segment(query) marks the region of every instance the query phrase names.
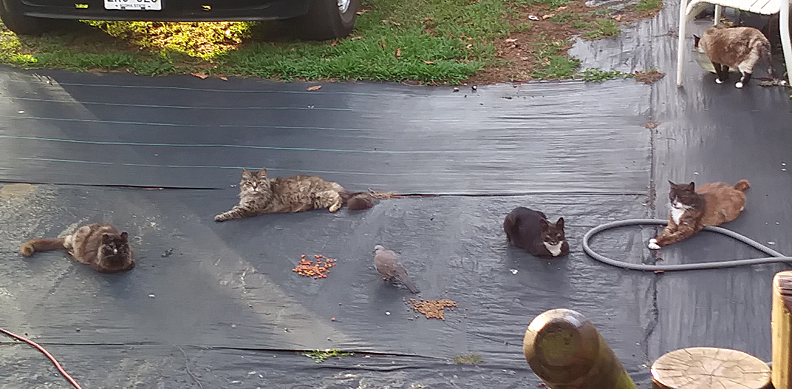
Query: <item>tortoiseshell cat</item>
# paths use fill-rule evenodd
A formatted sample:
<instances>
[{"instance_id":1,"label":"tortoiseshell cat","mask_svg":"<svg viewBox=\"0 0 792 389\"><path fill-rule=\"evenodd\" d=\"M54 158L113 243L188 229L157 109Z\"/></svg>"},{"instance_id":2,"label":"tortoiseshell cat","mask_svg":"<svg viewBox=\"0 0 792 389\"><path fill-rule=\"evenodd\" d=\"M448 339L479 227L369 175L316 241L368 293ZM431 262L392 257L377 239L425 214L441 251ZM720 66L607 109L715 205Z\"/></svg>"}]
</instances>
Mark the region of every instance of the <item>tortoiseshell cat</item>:
<instances>
[{"instance_id":1,"label":"tortoiseshell cat","mask_svg":"<svg viewBox=\"0 0 792 389\"><path fill-rule=\"evenodd\" d=\"M701 38L694 35L694 46L697 51L704 53L709 57L715 69L717 76L716 80L718 84L725 82L729 75L729 67L738 69L743 77L735 84L735 88L741 88L748 83L751 78L754 66L761 59L766 59L769 65L771 58L771 46L769 40L757 29L750 27L732 27L714 26L706 30ZM772 66L769 66L768 73L773 74Z\"/></svg>"},{"instance_id":2,"label":"tortoiseshell cat","mask_svg":"<svg viewBox=\"0 0 792 389\"><path fill-rule=\"evenodd\" d=\"M671 210L668 224L659 235L649 240L648 247L653 250L684 240L698 233L706 226L717 226L735 220L744 209L745 199L744 191L750 187L748 180L740 180L734 186L721 182L709 183L702 185L696 189L694 182L687 184L676 184L670 181L671 188L669 195Z\"/></svg>"},{"instance_id":3,"label":"tortoiseshell cat","mask_svg":"<svg viewBox=\"0 0 792 389\"><path fill-rule=\"evenodd\" d=\"M88 265L100 272L116 272L130 269L135 266L134 254L128 242L128 232L121 232L111 224L94 223L79 227L73 234L53 239L32 239L20 245L20 254L26 257L30 256L35 252L47 251L61 249L66 249L77 262Z\"/></svg>"},{"instance_id":4,"label":"tortoiseshell cat","mask_svg":"<svg viewBox=\"0 0 792 389\"><path fill-rule=\"evenodd\" d=\"M504 230L510 243L515 246L525 250L534 256L543 257L555 257L569 253L569 246L565 238L564 225L564 218L559 218L556 223L549 223L544 213L523 207L518 207L511 211L506 217L503 224Z\"/></svg>"},{"instance_id":5,"label":"tortoiseshell cat","mask_svg":"<svg viewBox=\"0 0 792 389\"><path fill-rule=\"evenodd\" d=\"M230 210L214 217L217 222L265 214L299 212L313 209L326 208L331 212L337 212L345 203L350 210L366 209L374 206L374 198L389 198L393 194L378 192L362 192L352 193L347 191L338 183L325 180L317 176L311 176L299 175L287 178L279 177L272 180L267 178L267 170L264 168L257 171L250 171L243 168L240 184L240 202Z\"/></svg>"}]
</instances>

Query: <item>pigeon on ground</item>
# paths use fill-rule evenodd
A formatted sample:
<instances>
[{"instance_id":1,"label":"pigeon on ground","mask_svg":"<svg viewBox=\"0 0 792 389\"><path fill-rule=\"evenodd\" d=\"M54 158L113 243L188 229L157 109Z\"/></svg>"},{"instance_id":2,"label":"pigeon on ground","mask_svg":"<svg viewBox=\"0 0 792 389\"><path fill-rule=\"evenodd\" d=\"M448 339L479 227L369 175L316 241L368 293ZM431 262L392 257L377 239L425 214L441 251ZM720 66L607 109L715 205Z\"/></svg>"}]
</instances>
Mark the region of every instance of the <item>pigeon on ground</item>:
<instances>
[{"instance_id":1,"label":"pigeon on ground","mask_svg":"<svg viewBox=\"0 0 792 389\"><path fill-rule=\"evenodd\" d=\"M409 278L406 271L403 266L399 263L397 254L394 252L380 245L374 247L375 251L375 255L374 259L375 267L384 280L389 281L397 281L403 284L413 293L418 293L420 292Z\"/></svg>"}]
</instances>

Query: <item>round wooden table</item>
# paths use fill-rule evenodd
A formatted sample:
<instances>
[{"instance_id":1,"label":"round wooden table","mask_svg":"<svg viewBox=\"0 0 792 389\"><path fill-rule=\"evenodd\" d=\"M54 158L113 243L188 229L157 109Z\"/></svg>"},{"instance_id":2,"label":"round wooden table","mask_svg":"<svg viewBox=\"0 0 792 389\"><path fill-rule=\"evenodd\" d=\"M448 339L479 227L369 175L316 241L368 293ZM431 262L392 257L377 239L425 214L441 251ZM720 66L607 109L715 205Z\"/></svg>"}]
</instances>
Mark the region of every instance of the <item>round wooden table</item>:
<instances>
[{"instance_id":1,"label":"round wooden table","mask_svg":"<svg viewBox=\"0 0 792 389\"><path fill-rule=\"evenodd\" d=\"M771 377L771 371L767 364L755 357L740 351L727 349L707 347L696 347L677 350L667 353L659 358L652 366L651 371L653 382L656 388L667 389L701 389L708 388L731 389L762 389L769 385Z\"/></svg>"}]
</instances>

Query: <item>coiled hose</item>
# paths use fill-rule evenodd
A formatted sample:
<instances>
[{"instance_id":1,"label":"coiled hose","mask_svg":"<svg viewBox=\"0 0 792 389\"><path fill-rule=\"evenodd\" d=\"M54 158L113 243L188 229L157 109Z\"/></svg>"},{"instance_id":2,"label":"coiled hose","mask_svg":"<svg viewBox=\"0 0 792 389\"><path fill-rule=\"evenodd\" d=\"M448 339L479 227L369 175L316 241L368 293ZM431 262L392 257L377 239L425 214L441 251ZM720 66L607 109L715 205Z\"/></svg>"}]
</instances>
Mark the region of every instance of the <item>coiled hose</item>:
<instances>
[{"instance_id":1,"label":"coiled hose","mask_svg":"<svg viewBox=\"0 0 792 389\"><path fill-rule=\"evenodd\" d=\"M603 224L588 231L583 237L583 248L585 253L594 259L609 265L630 270L661 272L674 271L729 268L740 266L775 263L792 263L792 257L786 256L736 232L720 227L707 226L703 230L719 233L735 239L759 250L771 256L768 257L718 262L707 262L690 264L670 265L654 265L629 263L608 258L593 251L589 244L590 239L595 235L603 231L625 226L638 225L666 225L668 220L650 219L627 219L629 220L617 221Z\"/></svg>"}]
</instances>

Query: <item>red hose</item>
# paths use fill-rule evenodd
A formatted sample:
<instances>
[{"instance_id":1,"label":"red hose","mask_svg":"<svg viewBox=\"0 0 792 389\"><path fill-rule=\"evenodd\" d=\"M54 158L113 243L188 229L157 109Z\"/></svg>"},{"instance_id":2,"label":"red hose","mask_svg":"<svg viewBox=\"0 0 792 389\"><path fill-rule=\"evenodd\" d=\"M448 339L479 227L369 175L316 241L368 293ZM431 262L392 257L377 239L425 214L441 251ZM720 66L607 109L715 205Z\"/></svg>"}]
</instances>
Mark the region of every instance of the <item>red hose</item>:
<instances>
[{"instance_id":1,"label":"red hose","mask_svg":"<svg viewBox=\"0 0 792 389\"><path fill-rule=\"evenodd\" d=\"M82 389L82 387L64 370L56 359L47 351L43 347L32 341L26 338L19 335L13 333L2 328L0 328L0 332L1 332L15 339L20 340L29 344L37 349L45 355L55 366L62 375L77 389Z\"/></svg>"}]
</instances>

